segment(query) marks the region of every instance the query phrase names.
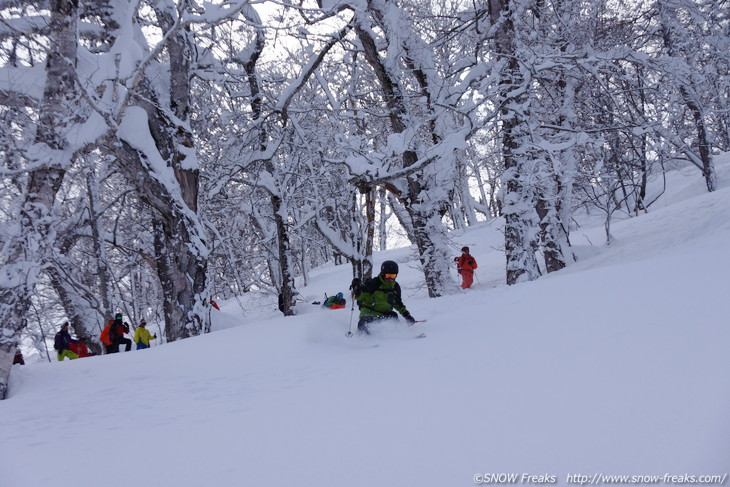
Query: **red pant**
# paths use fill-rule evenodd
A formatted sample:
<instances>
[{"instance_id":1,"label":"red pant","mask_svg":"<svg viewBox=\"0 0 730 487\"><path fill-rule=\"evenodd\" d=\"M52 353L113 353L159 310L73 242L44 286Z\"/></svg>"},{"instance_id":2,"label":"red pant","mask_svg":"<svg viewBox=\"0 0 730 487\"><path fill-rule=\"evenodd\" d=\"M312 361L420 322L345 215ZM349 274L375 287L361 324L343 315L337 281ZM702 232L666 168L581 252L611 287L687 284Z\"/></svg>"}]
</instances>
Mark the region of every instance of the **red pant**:
<instances>
[{"instance_id":1,"label":"red pant","mask_svg":"<svg viewBox=\"0 0 730 487\"><path fill-rule=\"evenodd\" d=\"M462 270L458 270L462 277L462 282L461 287L464 289L469 288L472 286L473 282L473 278L474 272L471 270Z\"/></svg>"}]
</instances>

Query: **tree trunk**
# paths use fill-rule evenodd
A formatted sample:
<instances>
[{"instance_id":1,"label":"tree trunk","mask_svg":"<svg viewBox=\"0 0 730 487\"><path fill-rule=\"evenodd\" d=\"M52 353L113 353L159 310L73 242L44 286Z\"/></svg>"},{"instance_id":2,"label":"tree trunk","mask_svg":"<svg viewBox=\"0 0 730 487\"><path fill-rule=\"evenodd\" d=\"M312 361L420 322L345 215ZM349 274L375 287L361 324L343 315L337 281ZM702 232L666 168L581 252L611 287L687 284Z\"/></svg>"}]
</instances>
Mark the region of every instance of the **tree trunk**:
<instances>
[{"instance_id":1,"label":"tree trunk","mask_svg":"<svg viewBox=\"0 0 730 487\"><path fill-rule=\"evenodd\" d=\"M363 226L362 209L360 204L359 195L363 190L361 189L352 193L350 210L348 213L349 223L345 240L350 242L355 253L348 252L348 259L351 264L353 278L359 279L363 282L371 277L373 268L372 261L372 255L366 255L365 232ZM367 225L367 220L364 224Z\"/></svg>"},{"instance_id":2,"label":"tree trunk","mask_svg":"<svg viewBox=\"0 0 730 487\"><path fill-rule=\"evenodd\" d=\"M96 182L91 171L87 176L87 190L89 202L88 206L89 216L89 223L91 231L92 243L95 252L99 290L101 297L101 309L97 309L102 319L102 325L105 319L111 318L113 313L111 302L111 281L109 269L107 264L106 253L103 240L103 230L101 226L101 218L97 211L96 204Z\"/></svg>"},{"instance_id":3,"label":"tree trunk","mask_svg":"<svg viewBox=\"0 0 730 487\"><path fill-rule=\"evenodd\" d=\"M286 316L295 316L296 290L290 239L285 202L281 195L272 192L270 187L262 188L269 192L271 206L277 237L277 265L268 264L274 284L278 286L278 305L281 312ZM244 60L244 65L251 94L251 115L252 121L258 121L262 115L262 99L261 88L256 68L256 64L265 47L265 34L260 26L256 32L256 39L249 53L249 58ZM258 130L259 150L265 152L267 147L267 134L262 126ZM253 25L261 25L260 20L253 9L245 9L244 14ZM273 161L264 161L264 168L273 177L276 173Z\"/></svg>"},{"instance_id":4,"label":"tree trunk","mask_svg":"<svg viewBox=\"0 0 730 487\"><path fill-rule=\"evenodd\" d=\"M505 217L506 282L510 285L527 280L537 279L540 275L535 253L535 240L536 226L532 216L535 206L532 188L526 187L523 181L528 174L522 140L526 135L527 122L525 114L527 99L524 89L525 82L516 56L514 27L509 8L509 0L489 0L489 9L493 24L499 24L494 37L499 58L505 63L505 69L502 75L501 87L502 146L505 171L503 177L503 185L505 189L504 205L502 211ZM512 110L508 105L520 107Z\"/></svg>"},{"instance_id":5,"label":"tree trunk","mask_svg":"<svg viewBox=\"0 0 730 487\"><path fill-rule=\"evenodd\" d=\"M430 297L438 297L445 293L447 283L451 281L448 264L449 259L445 236L446 232L439 213L442 209L442 205L428 197L426 189L418 179L424 175L420 172L407 178L407 193L398 195L403 202L409 217L412 231L411 236L419 251L419 257ZM375 42L369 33L358 25L355 30L361 42L366 59L373 69L379 81L388 111L388 116L392 132L397 134L404 133L408 127L409 115L407 111L404 96L399 85L399 81L389 70L387 63L381 59ZM413 166L418 160L418 155L413 150L405 150L402 155L402 167L407 168Z\"/></svg>"},{"instance_id":6,"label":"tree trunk","mask_svg":"<svg viewBox=\"0 0 730 487\"><path fill-rule=\"evenodd\" d=\"M7 254L2 270L3 279L0 285L0 373L0 399L6 398L8 381L15 350L21 331L26 325L24 317L29 307L39 271L53 243L54 237L51 226L52 208L65 174L65 165L70 161L59 161L53 157L54 151L63 150L66 144L62 134L71 121L73 110L78 104L74 74L77 51L77 35L78 5L74 0L50 0L50 38L48 56L46 62L46 79L35 141L48 147L48 165L31 173L23 204L18 217L18 231L5 246Z\"/></svg>"},{"instance_id":7,"label":"tree trunk","mask_svg":"<svg viewBox=\"0 0 730 487\"><path fill-rule=\"evenodd\" d=\"M206 288L206 262L198 258L198 254L190 250L190 237L187 226L177 212L173 211L166 216L153 219L155 259L164 298L163 307L165 318L165 332L168 342L208 332L210 327L207 311L208 307Z\"/></svg>"},{"instance_id":8,"label":"tree trunk","mask_svg":"<svg viewBox=\"0 0 730 487\"><path fill-rule=\"evenodd\" d=\"M204 231L198 216L199 165L196 158L193 138L189 125L191 65L191 34L187 28L181 28L168 37L165 45L169 58L169 78L170 108L174 117L168 116L169 112L159 105L159 99L149 78L143 78L137 88L139 92L135 102L146 111L149 129L159 155L166 164L166 168L157 169L147 161L151 155L145 154L142 148L133 147L134 141L127 140L120 146L115 144L120 161L119 169L137 188L143 200L154 209L153 219L156 268L165 298L164 309L167 340L172 341L209 331L209 295L206 285L208 251ZM166 33L176 28L177 9L173 2L159 1L153 6L160 26ZM163 182L170 176L155 173L168 168L172 171L177 186L172 190Z\"/></svg>"},{"instance_id":9,"label":"tree trunk","mask_svg":"<svg viewBox=\"0 0 730 487\"><path fill-rule=\"evenodd\" d=\"M440 214L432 202L427 203L423 200L427 192L415 177L408 177L408 195L405 207L410 216L415 242L419 252L419 260L423 270L429 297L438 297L444 294L446 290L446 283L451 280L449 266L451 262L447 249L447 240L445 228L442 223ZM415 163L416 154L408 150L404 155L406 168Z\"/></svg>"},{"instance_id":10,"label":"tree trunk","mask_svg":"<svg viewBox=\"0 0 730 487\"><path fill-rule=\"evenodd\" d=\"M363 277L366 279L371 278L373 273L373 262L372 262L375 233L376 218L375 214L376 198L376 188L369 188L365 194L366 229L365 234L365 244L363 260Z\"/></svg>"},{"instance_id":11,"label":"tree trunk","mask_svg":"<svg viewBox=\"0 0 730 487\"><path fill-rule=\"evenodd\" d=\"M281 312L286 316L291 316L295 315L296 294L294 275L292 267L291 250L291 246L288 228L284 218L285 210L282 199L275 195L271 195L271 203L275 221L277 236L278 262L278 268L281 280L280 297Z\"/></svg>"},{"instance_id":12,"label":"tree trunk","mask_svg":"<svg viewBox=\"0 0 730 487\"><path fill-rule=\"evenodd\" d=\"M154 166L148 163L146 154L129 145L130 141L115 145L119 169L136 187L142 200L153 209L156 268L166 301L164 305L167 340L172 341L206 332L210 329L209 317L207 312L209 299L206 282L208 252L204 232L197 213L198 171L196 161L186 161L187 157L195 157L191 146L175 144L172 134L183 132L185 140L193 140L185 128L164 115L155 102L154 91L147 89L144 98L140 97L139 103L146 112L150 131L162 159L171 163L180 192L171 192L167 185L162 183L166 175L157 175Z\"/></svg>"},{"instance_id":13,"label":"tree trunk","mask_svg":"<svg viewBox=\"0 0 730 487\"><path fill-rule=\"evenodd\" d=\"M548 273L563 269L566 265L561 246L558 238L554 233L555 225L551 225L549 222L556 221L556 215L550 215L559 211L559 207L555 209L544 197L537 200L536 209L540 224L543 253L546 269Z\"/></svg>"},{"instance_id":14,"label":"tree trunk","mask_svg":"<svg viewBox=\"0 0 730 487\"><path fill-rule=\"evenodd\" d=\"M392 213L388 214L388 207L387 193L385 188L380 187L378 190L378 197L380 212L380 217L378 231L378 236L379 250L385 250L387 247L387 221Z\"/></svg>"},{"instance_id":15,"label":"tree trunk","mask_svg":"<svg viewBox=\"0 0 730 487\"><path fill-rule=\"evenodd\" d=\"M711 152L711 145L708 137L705 119L702 108L697 102L687 85L681 81L677 81L678 87L683 100L693 117L696 131L699 162L699 167L702 172L708 191L713 193L717 188L717 178ZM677 55L674 43L674 34L671 24L677 17L677 10L672 7L670 2L659 2L661 21L662 38L669 55L673 57ZM688 83L694 92L705 88L692 86L692 81L688 79ZM688 69L697 69L697 66L688 66Z\"/></svg>"}]
</instances>

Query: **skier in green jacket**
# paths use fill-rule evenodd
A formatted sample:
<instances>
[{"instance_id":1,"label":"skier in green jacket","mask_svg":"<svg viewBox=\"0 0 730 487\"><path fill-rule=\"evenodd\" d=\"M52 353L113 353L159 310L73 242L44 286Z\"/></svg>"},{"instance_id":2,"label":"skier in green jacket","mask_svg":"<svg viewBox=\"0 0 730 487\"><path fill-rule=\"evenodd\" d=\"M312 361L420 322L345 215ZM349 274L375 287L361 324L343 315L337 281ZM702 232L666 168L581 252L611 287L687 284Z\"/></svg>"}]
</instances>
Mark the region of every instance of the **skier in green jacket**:
<instances>
[{"instance_id":1,"label":"skier in green jacket","mask_svg":"<svg viewBox=\"0 0 730 487\"><path fill-rule=\"evenodd\" d=\"M386 260L381 266L381 273L362 284L358 278L353 279L351 287L353 298L357 301L360 312L358 324L358 330L360 334L369 334L369 324L386 319L398 319L398 314L392 310L396 309L411 326L416 321L411 315L403 303L401 296L401 288L395 280L399 270L396 262Z\"/></svg>"}]
</instances>

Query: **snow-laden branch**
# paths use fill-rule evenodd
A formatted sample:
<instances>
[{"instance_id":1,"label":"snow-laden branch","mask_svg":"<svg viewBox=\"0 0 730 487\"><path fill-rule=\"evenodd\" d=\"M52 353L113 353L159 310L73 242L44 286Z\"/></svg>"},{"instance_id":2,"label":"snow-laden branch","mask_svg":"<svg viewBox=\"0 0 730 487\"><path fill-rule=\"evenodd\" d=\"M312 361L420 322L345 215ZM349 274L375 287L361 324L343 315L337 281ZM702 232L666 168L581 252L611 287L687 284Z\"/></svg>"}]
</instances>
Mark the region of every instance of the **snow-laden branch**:
<instances>
[{"instance_id":1,"label":"snow-laden branch","mask_svg":"<svg viewBox=\"0 0 730 487\"><path fill-rule=\"evenodd\" d=\"M125 85L126 91L114 114L115 119L120 120L129 102L130 97L143 78L146 69L154 59L156 59L167 45L169 40L183 29L193 24L211 22L218 23L238 15L244 8L250 4L250 0L241 0L237 2L227 2L220 6L207 4L215 13L209 16L205 15L193 15L188 18L186 13L180 12L172 25L156 45L145 57L140 60L132 77L126 81Z\"/></svg>"},{"instance_id":2,"label":"snow-laden branch","mask_svg":"<svg viewBox=\"0 0 730 487\"><path fill-rule=\"evenodd\" d=\"M249 7L252 3L262 3L249 0L240 0L238 1L225 1L221 3L203 2L200 5L200 9L186 11L183 15L183 21L184 25L197 24L204 24L213 26L218 25L232 18L240 13L243 9Z\"/></svg>"},{"instance_id":3,"label":"snow-laden branch","mask_svg":"<svg viewBox=\"0 0 730 487\"><path fill-rule=\"evenodd\" d=\"M140 154L139 161L152 178L165 189L165 194L155 195L159 197L168 197L180 215L184 216L192 227L196 230L195 235L191 235L192 243L201 255L207 255L207 250L203 242L198 239L203 235L198 216L185 202L180 184L176 177L174 168L170 166L160 153L149 128L148 115L144 108L132 106L127 111L116 133L117 137Z\"/></svg>"},{"instance_id":4,"label":"snow-laden branch","mask_svg":"<svg viewBox=\"0 0 730 487\"><path fill-rule=\"evenodd\" d=\"M31 34L46 35L50 35L50 28L47 16L39 15L29 15L29 16L10 18L11 19L0 18L0 41L10 37L27 36ZM99 39L103 37L105 33L104 29L97 24L81 21L79 21L78 26L80 36L84 38L90 38ZM0 5L0 11L4 7Z\"/></svg>"},{"instance_id":5,"label":"snow-laden branch","mask_svg":"<svg viewBox=\"0 0 730 487\"><path fill-rule=\"evenodd\" d=\"M275 157L281 145L284 141L284 136L282 135L266 146L265 150L251 152L249 156L242 161L231 161L227 166L227 174L219 176L215 184L207 190L208 197L213 197L219 194L229 182L232 179L239 173L246 170L252 164L270 161ZM264 181L254 181L247 178L244 183L256 187L261 187L270 192L275 191L273 187L266 185Z\"/></svg>"},{"instance_id":6,"label":"snow-laden branch","mask_svg":"<svg viewBox=\"0 0 730 487\"><path fill-rule=\"evenodd\" d=\"M408 150L406 140L401 138L401 134L393 134L389 139L389 148L394 151L392 157L377 153L354 155L346 158L344 162L352 176L350 182L358 187L379 185L407 177L423 169L428 165L446 157L451 157L454 151L465 149L467 136L469 128L465 127L461 130L444 137L440 142L426 149L421 157L409 166L389 171L379 172L386 167L385 161ZM395 140L400 139L400 143Z\"/></svg>"},{"instance_id":7,"label":"snow-laden branch","mask_svg":"<svg viewBox=\"0 0 730 487\"><path fill-rule=\"evenodd\" d=\"M365 256L354 247L351 243L340 237L336 230L334 230L327 225L324 218L320 217L315 219L316 225L318 230L328 243L340 253L353 260L359 260L364 258ZM316 211L319 215L324 210L320 208Z\"/></svg>"},{"instance_id":8,"label":"snow-laden branch","mask_svg":"<svg viewBox=\"0 0 730 487\"><path fill-rule=\"evenodd\" d=\"M303 67L298 77L287 87L282 92L276 105L276 111L281 113L285 124L288 117L287 110L294 96L300 91L321 63L332 47L342 40L353 27L352 20L335 34L328 35L328 39L319 51L313 55Z\"/></svg>"}]
</instances>

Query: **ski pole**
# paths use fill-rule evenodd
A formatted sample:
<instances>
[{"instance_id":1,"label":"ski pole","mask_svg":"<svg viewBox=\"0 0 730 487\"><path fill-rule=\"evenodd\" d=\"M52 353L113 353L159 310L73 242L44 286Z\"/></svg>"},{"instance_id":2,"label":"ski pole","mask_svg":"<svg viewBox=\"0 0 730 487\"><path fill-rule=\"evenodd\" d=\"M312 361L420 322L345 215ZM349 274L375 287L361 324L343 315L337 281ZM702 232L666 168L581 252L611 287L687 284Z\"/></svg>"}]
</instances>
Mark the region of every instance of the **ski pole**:
<instances>
[{"instance_id":1,"label":"ski pole","mask_svg":"<svg viewBox=\"0 0 730 487\"><path fill-rule=\"evenodd\" d=\"M353 315L354 313L354 299L351 299L352 301L351 307L351 311L348 329L348 331L346 335L348 338L352 336L351 328Z\"/></svg>"}]
</instances>

